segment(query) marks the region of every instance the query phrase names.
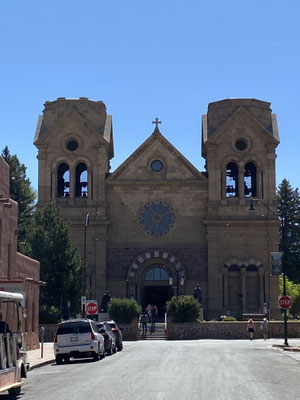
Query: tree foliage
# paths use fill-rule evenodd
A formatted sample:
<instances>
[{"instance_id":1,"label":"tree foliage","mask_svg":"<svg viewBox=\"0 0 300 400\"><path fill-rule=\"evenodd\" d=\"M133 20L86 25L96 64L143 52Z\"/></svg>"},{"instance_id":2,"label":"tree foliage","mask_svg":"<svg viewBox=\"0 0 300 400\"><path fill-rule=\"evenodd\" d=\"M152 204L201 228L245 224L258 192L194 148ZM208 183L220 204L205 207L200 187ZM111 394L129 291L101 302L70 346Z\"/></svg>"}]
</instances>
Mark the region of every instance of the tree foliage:
<instances>
[{"instance_id":1,"label":"tree foliage","mask_svg":"<svg viewBox=\"0 0 300 400\"><path fill-rule=\"evenodd\" d=\"M39 209L35 214L35 224L28 238L28 246L27 253L32 257L38 260L41 266L41 280L46 282L46 287L41 289L40 302L43 309L50 309L54 307L60 310L62 317L66 314L67 301L71 301L71 309L74 314L80 310L82 262L75 245L70 238L68 225L61 218L59 209L50 201L41 211Z\"/></svg>"},{"instance_id":2,"label":"tree foliage","mask_svg":"<svg viewBox=\"0 0 300 400\"><path fill-rule=\"evenodd\" d=\"M300 283L300 197L298 189L293 189L288 181L285 178L279 186L277 191L278 209L278 213L280 216L281 222L280 233L280 250L284 252L284 266L286 275L293 281L296 283Z\"/></svg>"},{"instance_id":3,"label":"tree foliage","mask_svg":"<svg viewBox=\"0 0 300 400\"><path fill-rule=\"evenodd\" d=\"M2 156L4 160L8 163L10 169L9 182L10 193L10 197L18 203L18 243L22 244L25 241L27 233L33 219L33 215L35 204L36 194L34 190L32 189L30 180L26 176L26 166L20 162L16 155L11 155L7 145L2 152Z\"/></svg>"},{"instance_id":4,"label":"tree foliage","mask_svg":"<svg viewBox=\"0 0 300 400\"><path fill-rule=\"evenodd\" d=\"M294 315L300 313L300 284L297 284L290 280L286 277L286 294L291 297L292 303L292 307L290 313ZM283 293L283 278L284 277L280 276L280 293L284 294Z\"/></svg>"}]
</instances>

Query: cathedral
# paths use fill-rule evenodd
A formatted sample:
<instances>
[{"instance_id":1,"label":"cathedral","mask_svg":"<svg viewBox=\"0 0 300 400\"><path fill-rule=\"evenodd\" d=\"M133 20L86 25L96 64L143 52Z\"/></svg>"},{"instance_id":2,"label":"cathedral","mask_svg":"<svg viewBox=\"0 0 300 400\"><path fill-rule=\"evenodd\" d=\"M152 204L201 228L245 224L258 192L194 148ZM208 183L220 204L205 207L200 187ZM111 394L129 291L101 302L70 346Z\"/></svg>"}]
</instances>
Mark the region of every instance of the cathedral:
<instances>
[{"instance_id":1,"label":"cathedral","mask_svg":"<svg viewBox=\"0 0 300 400\"><path fill-rule=\"evenodd\" d=\"M216 318L225 313L235 316L240 314L261 312L266 302L273 313L278 312L277 300L279 292L278 276L272 274L271 252L278 252L279 224L276 214L275 160L279 137L276 116L270 108L270 103L251 98L227 99L210 103L206 113L202 117L202 143L201 154L205 161L205 171L199 171L161 133L158 118L154 122L154 132L115 171L111 171L110 161L114 156L114 146L112 116L107 113L105 103L84 98L74 99L59 98L45 103L43 112L38 120L34 143L38 150L38 208L51 200L60 208L62 217L69 223L71 236L83 258L85 265L83 283L88 298L97 299L99 304L106 289L114 297L134 298L144 307L149 303L157 305L160 316L164 314L166 301L173 296L192 295L197 284L201 289L203 310L206 319Z\"/></svg>"}]
</instances>

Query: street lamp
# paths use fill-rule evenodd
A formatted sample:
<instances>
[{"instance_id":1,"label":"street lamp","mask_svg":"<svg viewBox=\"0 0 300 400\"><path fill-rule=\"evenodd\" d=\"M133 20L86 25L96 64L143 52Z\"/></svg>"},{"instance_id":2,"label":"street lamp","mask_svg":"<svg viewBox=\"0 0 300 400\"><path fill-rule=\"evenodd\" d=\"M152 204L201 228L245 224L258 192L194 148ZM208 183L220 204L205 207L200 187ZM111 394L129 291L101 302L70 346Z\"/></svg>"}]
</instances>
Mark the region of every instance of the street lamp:
<instances>
[{"instance_id":1,"label":"street lamp","mask_svg":"<svg viewBox=\"0 0 300 400\"><path fill-rule=\"evenodd\" d=\"M285 264L284 260L285 254L285 231L284 218L283 211L280 216L281 217L281 224L282 246L282 250L283 248L282 257L282 266L283 286L283 295L286 296L286 285ZM287 317L287 311L288 310L284 309L284 345L288 347L288 336ZM278 213L276 213L265 204L264 202L259 199L255 199L255 201L259 202L267 208L271 213L277 217L279 216ZM249 211L255 211L254 207L253 200L251 197L250 202L250 206Z\"/></svg>"},{"instance_id":2,"label":"street lamp","mask_svg":"<svg viewBox=\"0 0 300 400\"><path fill-rule=\"evenodd\" d=\"M243 318L243 293L239 293L238 295L240 299L241 316L242 320Z\"/></svg>"},{"instance_id":3,"label":"street lamp","mask_svg":"<svg viewBox=\"0 0 300 400\"><path fill-rule=\"evenodd\" d=\"M90 222L89 215L87 212L85 220L84 235L84 252L83 259L84 263L83 274L82 284L83 288L83 295L86 296L87 286L86 288L87 279L87 275L86 277L87 271L87 258L86 254L87 250L87 227ZM83 307L83 318L85 315L85 311Z\"/></svg>"}]
</instances>

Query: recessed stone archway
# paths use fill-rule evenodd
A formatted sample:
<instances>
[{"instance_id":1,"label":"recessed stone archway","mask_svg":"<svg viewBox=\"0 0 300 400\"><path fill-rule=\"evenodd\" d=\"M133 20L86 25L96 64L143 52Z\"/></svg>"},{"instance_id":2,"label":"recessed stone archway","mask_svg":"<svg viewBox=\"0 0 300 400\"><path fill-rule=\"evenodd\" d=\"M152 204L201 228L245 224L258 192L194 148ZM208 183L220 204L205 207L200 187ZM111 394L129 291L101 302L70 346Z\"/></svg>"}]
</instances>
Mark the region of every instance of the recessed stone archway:
<instances>
[{"instance_id":1,"label":"recessed stone archway","mask_svg":"<svg viewBox=\"0 0 300 400\"><path fill-rule=\"evenodd\" d=\"M143 301L142 300L141 290L144 286L144 276L146 271L153 265L163 265L168 273L170 278L172 278L172 282L170 287L173 291L177 284L177 276L186 280L186 272L183 264L175 255L168 251L164 250L150 250L140 254L140 255L133 260L128 269L127 275L128 289L128 295L135 298L139 302ZM157 286L157 287L161 286L159 282L153 282L153 285ZM185 287L182 287L183 292Z\"/></svg>"}]
</instances>

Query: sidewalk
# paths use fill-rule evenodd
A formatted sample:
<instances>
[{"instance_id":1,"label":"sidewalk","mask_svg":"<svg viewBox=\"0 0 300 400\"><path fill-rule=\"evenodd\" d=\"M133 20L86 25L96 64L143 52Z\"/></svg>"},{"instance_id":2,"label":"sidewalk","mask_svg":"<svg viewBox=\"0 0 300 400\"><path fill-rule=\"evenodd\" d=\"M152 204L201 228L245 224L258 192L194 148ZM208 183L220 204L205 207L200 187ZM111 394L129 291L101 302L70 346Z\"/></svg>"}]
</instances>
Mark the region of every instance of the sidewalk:
<instances>
[{"instance_id":1,"label":"sidewalk","mask_svg":"<svg viewBox=\"0 0 300 400\"><path fill-rule=\"evenodd\" d=\"M41 358L41 346L39 349L31 350L27 352L27 361L29 362L30 366L30 370L49 364L55 361L54 353L53 348L53 342L48 342L43 344L43 358Z\"/></svg>"}]
</instances>

